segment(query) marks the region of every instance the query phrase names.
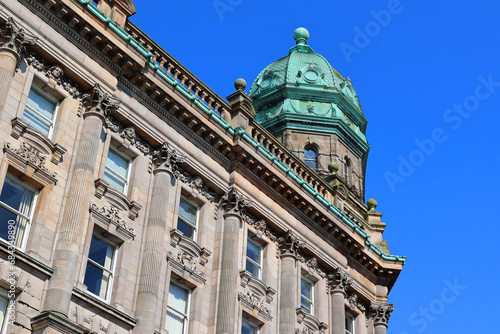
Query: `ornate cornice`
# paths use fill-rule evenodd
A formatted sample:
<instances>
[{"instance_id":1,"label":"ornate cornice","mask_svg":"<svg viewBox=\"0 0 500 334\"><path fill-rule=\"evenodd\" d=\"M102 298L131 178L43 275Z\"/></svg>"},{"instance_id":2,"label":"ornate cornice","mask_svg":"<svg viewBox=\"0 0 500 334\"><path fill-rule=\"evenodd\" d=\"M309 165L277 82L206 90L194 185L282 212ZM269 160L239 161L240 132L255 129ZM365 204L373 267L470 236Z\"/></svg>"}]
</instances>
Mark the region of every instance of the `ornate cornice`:
<instances>
[{"instance_id":1,"label":"ornate cornice","mask_svg":"<svg viewBox=\"0 0 500 334\"><path fill-rule=\"evenodd\" d=\"M242 215L242 220L247 224L253 227L257 230L257 236L260 237L264 235L270 239L272 241L276 241L277 237L275 233L268 227L266 222L265 219L259 219L251 215L246 212L245 211Z\"/></svg>"},{"instance_id":2,"label":"ornate cornice","mask_svg":"<svg viewBox=\"0 0 500 334\"><path fill-rule=\"evenodd\" d=\"M104 92L98 83L96 83L90 92L83 94L82 97L81 105L84 109L84 117L91 112L95 114L98 114L104 118L119 107L120 101L116 98Z\"/></svg>"},{"instance_id":3,"label":"ornate cornice","mask_svg":"<svg viewBox=\"0 0 500 334\"><path fill-rule=\"evenodd\" d=\"M121 135L119 136L127 141L133 146L135 147L145 155L149 155L152 151L152 147L138 136L135 131L135 127L131 125L124 127L117 121L108 114L105 119L105 126L113 132Z\"/></svg>"},{"instance_id":4,"label":"ornate cornice","mask_svg":"<svg viewBox=\"0 0 500 334\"><path fill-rule=\"evenodd\" d=\"M255 311L257 311L258 317L262 318L265 321L273 320L272 319L271 311L265 306L265 300L260 296L250 291L244 292L238 292L238 299L242 305L251 311L251 315Z\"/></svg>"},{"instance_id":5,"label":"ornate cornice","mask_svg":"<svg viewBox=\"0 0 500 334\"><path fill-rule=\"evenodd\" d=\"M173 148L166 142L164 142L161 147L153 152L152 159L154 170L158 170L160 169L168 171L175 176L175 172L177 168L177 164L184 163L186 159L186 157Z\"/></svg>"},{"instance_id":6,"label":"ornate cornice","mask_svg":"<svg viewBox=\"0 0 500 334\"><path fill-rule=\"evenodd\" d=\"M224 214L234 214L242 216L242 211L244 214L245 208L250 207L254 204L238 192L236 188L231 187L228 192L223 195L220 202L219 207L223 209Z\"/></svg>"},{"instance_id":7,"label":"ornate cornice","mask_svg":"<svg viewBox=\"0 0 500 334\"><path fill-rule=\"evenodd\" d=\"M337 268L334 272L328 275L328 284L329 292L332 293L337 292L341 292L345 294L347 293L347 288L351 285L352 281L352 278L344 271L339 268Z\"/></svg>"},{"instance_id":8,"label":"ornate cornice","mask_svg":"<svg viewBox=\"0 0 500 334\"><path fill-rule=\"evenodd\" d=\"M372 303L370 306L371 311L371 315L373 319L375 325L380 324L387 326L391 315L394 308L393 304L380 304Z\"/></svg>"},{"instance_id":9,"label":"ornate cornice","mask_svg":"<svg viewBox=\"0 0 500 334\"><path fill-rule=\"evenodd\" d=\"M303 240L296 234L292 230L288 230L285 235L278 238L279 251L281 257L291 256L301 261L305 261L301 253L306 244L307 243Z\"/></svg>"},{"instance_id":10,"label":"ornate cornice","mask_svg":"<svg viewBox=\"0 0 500 334\"><path fill-rule=\"evenodd\" d=\"M26 63L45 75L48 78L54 80L57 84L61 86L72 96L76 98L81 95L81 90L79 86L74 83L68 78L66 77L63 69L60 65L56 64L52 65L46 65L45 60L33 53L29 53L25 58Z\"/></svg>"},{"instance_id":11,"label":"ornate cornice","mask_svg":"<svg viewBox=\"0 0 500 334\"><path fill-rule=\"evenodd\" d=\"M5 23L0 29L0 48L7 48L12 50L16 54L18 58L18 63L21 58L22 54L26 51L26 46L31 46L36 44L37 38L30 36L25 32L23 28L19 28L15 23L12 17L9 17Z\"/></svg>"},{"instance_id":12,"label":"ornate cornice","mask_svg":"<svg viewBox=\"0 0 500 334\"><path fill-rule=\"evenodd\" d=\"M112 205L107 205L99 206L93 203L90 207L90 211L94 216L97 220L98 225L114 235L116 237L122 242L130 240L135 237L135 230L131 227L127 226L125 219L121 217L121 211L116 207ZM115 228L111 228L112 225Z\"/></svg>"}]
</instances>

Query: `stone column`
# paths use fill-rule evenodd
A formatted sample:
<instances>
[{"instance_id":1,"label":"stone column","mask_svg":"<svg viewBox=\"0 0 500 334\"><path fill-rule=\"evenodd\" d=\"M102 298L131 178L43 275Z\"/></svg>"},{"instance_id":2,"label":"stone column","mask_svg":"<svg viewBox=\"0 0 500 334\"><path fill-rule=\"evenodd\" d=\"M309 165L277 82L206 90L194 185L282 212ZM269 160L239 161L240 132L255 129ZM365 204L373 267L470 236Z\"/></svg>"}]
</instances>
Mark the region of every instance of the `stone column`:
<instances>
[{"instance_id":1,"label":"stone column","mask_svg":"<svg viewBox=\"0 0 500 334\"><path fill-rule=\"evenodd\" d=\"M89 198L92 190L95 167L105 115L119 106L119 101L104 93L97 83L91 92L83 95L82 100L84 108L84 121L78 148L75 154L75 161L63 215L56 243L53 264L54 273L49 281L43 308L44 311L55 311L67 316L69 309L72 292L75 281L77 269L77 264L80 258L82 238L86 224L85 219L89 209Z\"/></svg>"},{"instance_id":2,"label":"stone column","mask_svg":"<svg viewBox=\"0 0 500 334\"><path fill-rule=\"evenodd\" d=\"M329 291L332 297L332 334L345 334L345 301L348 286L351 284L351 280L349 276L341 269L337 269L336 271L328 276Z\"/></svg>"},{"instance_id":3,"label":"stone column","mask_svg":"<svg viewBox=\"0 0 500 334\"><path fill-rule=\"evenodd\" d=\"M144 233L143 250L143 255L135 314L137 319L137 324L133 331L138 333L153 334L155 329L157 310L162 308L157 306L162 261L165 256L164 247L165 234L167 223L166 219L167 209L167 205L171 190L175 181L174 171L177 163L181 163L185 161L185 157L172 148L168 143L164 143L161 148L153 153L154 175L152 194L150 202L149 213Z\"/></svg>"},{"instance_id":4,"label":"stone column","mask_svg":"<svg viewBox=\"0 0 500 334\"><path fill-rule=\"evenodd\" d=\"M247 207L251 206L251 202L247 200L240 195L235 188L231 188L222 198L220 203L220 207L223 211L223 227L222 248L218 304L216 334L230 334L234 333L236 319L237 301L237 294L239 271L238 261L240 252L239 231L241 223L241 211Z\"/></svg>"},{"instance_id":5,"label":"stone column","mask_svg":"<svg viewBox=\"0 0 500 334\"><path fill-rule=\"evenodd\" d=\"M25 33L23 29L19 29L12 18L8 18L4 26L0 28L0 111L2 111L5 103L15 70L27 45L34 45L37 39L29 36Z\"/></svg>"},{"instance_id":6,"label":"stone column","mask_svg":"<svg viewBox=\"0 0 500 334\"><path fill-rule=\"evenodd\" d=\"M288 230L286 234L278 239L278 243L280 251L281 264L280 281L280 303L279 308L280 312L279 331L280 334L294 334L295 332L297 307L300 307L300 302L298 299L297 301L299 285L297 281L298 274L297 271L297 260L302 258L301 254L302 250L305 246L305 242L290 230Z\"/></svg>"},{"instance_id":7,"label":"stone column","mask_svg":"<svg viewBox=\"0 0 500 334\"><path fill-rule=\"evenodd\" d=\"M374 327L374 334L386 334L388 325L389 319L394 308L392 304L371 304L370 308L371 308Z\"/></svg>"}]
</instances>

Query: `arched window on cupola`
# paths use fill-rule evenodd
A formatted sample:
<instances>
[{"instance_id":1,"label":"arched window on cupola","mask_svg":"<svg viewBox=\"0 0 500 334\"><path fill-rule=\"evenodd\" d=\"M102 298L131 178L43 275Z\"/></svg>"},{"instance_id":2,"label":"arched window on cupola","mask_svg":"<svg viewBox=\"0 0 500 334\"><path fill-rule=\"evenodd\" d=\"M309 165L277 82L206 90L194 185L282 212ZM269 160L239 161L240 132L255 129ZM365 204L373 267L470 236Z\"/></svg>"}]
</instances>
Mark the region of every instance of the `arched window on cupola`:
<instances>
[{"instance_id":1,"label":"arched window on cupola","mask_svg":"<svg viewBox=\"0 0 500 334\"><path fill-rule=\"evenodd\" d=\"M346 156L345 158L344 169L344 177L347 183L347 184L351 184L351 181L352 167L350 159Z\"/></svg>"},{"instance_id":2,"label":"arched window on cupola","mask_svg":"<svg viewBox=\"0 0 500 334\"><path fill-rule=\"evenodd\" d=\"M318 167L318 162L317 157L318 157L316 149L310 146L308 146L304 148L304 161L312 170L317 171Z\"/></svg>"}]
</instances>

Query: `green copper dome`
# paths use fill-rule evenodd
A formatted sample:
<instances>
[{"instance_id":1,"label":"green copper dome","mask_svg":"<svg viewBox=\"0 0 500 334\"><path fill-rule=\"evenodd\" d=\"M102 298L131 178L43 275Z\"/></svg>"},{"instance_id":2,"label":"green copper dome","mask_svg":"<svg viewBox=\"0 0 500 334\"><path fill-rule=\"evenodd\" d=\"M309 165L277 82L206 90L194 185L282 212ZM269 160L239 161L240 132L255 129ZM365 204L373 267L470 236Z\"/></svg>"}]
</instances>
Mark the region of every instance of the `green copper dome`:
<instances>
[{"instance_id":1,"label":"green copper dome","mask_svg":"<svg viewBox=\"0 0 500 334\"><path fill-rule=\"evenodd\" d=\"M346 79L336 71L324 57L317 53L307 44L309 33L305 28L297 28L293 34L296 44L289 51L287 56L275 61L262 70L253 83L249 92L256 110L256 120L268 129L280 119L293 118L298 122L300 117L304 121L308 121L308 129L322 131L330 124L342 122L344 127L348 127L354 135L366 143L365 131L367 122L364 116L356 93L350 79ZM310 121L317 122L313 125Z\"/></svg>"}]
</instances>

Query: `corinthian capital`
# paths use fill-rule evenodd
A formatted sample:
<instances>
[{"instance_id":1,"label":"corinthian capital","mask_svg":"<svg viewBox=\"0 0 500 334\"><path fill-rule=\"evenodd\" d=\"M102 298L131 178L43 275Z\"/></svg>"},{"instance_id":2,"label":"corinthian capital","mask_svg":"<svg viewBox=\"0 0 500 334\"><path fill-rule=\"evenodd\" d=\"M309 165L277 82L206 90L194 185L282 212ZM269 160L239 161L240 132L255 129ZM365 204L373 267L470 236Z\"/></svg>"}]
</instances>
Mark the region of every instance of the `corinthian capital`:
<instances>
[{"instance_id":1,"label":"corinthian capital","mask_svg":"<svg viewBox=\"0 0 500 334\"><path fill-rule=\"evenodd\" d=\"M16 53L19 58L25 50L26 46L33 45L37 42L37 38L28 35L23 29L18 27L14 22L12 17L9 17L5 23L0 29L0 47L12 49Z\"/></svg>"},{"instance_id":2,"label":"corinthian capital","mask_svg":"<svg viewBox=\"0 0 500 334\"><path fill-rule=\"evenodd\" d=\"M173 148L166 142L164 142L161 147L153 152L152 160L155 170L160 168L171 172L175 177L176 173L175 173L177 166L177 164L185 162L186 157L178 152Z\"/></svg>"},{"instance_id":3,"label":"corinthian capital","mask_svg":"<svg viewBox=\"0 0 500 334\"><path fill-rule=\"evenodd\" d=\"M252 207L252 202L244 197L238 192L236 188L230 188L228 192L223 195L220 202L220 206L223 210L225 214L234 214L241 215L241 212L247 207Z\"/></svg>"},{"instance_id":4,"label":"corinthian capital","mask_svg":"<svg viewBox=\"0 0 500 334\"><path fill-rule=\"evenodd\" d=\"M371 304L370 306L371 310L371 314L375 325L378 324L382 324L387 326L390 317L394 308L393 304Z\"/></svg>"},{"instance_id":5,"label":"corinthian capital","mask_svg":"<svg viewBox=\"0 0 500 334\"><path fill-rule=\"evenodd\" d=\"M303 260L301 253L306 244L304 240L300 239L301 238L290 230L288 230L284 236L278 238L278 242L280 254L282 256L292 256L300 260Z\"/></svg>"},{"instance_id":6,"label":"corinthian capital","mask_svg":"<svg viewBox=\"0 0 500 334\"><path fill-rule=\"evenodd\" d=\"M90 92L82 95L82 104L85 109L84 111L84 115L90 112L98 113L102 116L108 115L112 111L118 109L120 102L117 98L113 97L108 94L104 92L98 83L96 83Z\"/></svg>"},{"instance_id":7,"label":"corinthian capital","mask_svg":"<svg viewBox=\"0 0 500 334\"><path fill-rule=\"evenodd\" d=\"M337 268L333 273L328 275L328 284L330 291L330 293L335 292L341 292L345 294L347 293L347 288L351 285L352 281L352 280L348 274L339 268Z\"/></svg>"}]
</instances>

